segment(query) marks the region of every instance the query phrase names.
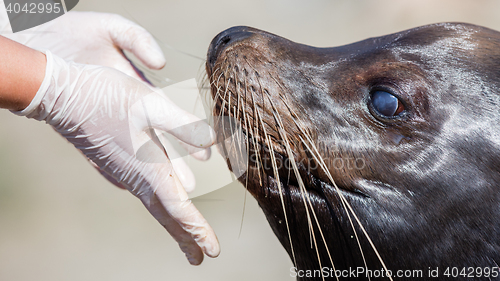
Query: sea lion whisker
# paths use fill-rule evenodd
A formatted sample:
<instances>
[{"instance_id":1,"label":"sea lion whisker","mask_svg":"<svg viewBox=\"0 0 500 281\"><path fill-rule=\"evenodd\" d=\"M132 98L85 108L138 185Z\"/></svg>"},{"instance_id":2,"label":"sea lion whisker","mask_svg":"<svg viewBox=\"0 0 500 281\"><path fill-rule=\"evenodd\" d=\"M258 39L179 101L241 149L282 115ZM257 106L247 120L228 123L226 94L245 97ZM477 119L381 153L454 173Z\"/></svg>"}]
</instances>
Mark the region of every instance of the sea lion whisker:
<instances>
[{"instance_id":1,"label":"sea lion whisker","mask_svg":"<svg viewBox=\"0 0 500 281\"><path fill-rule=\"evenodd\" d=\"M243 157L242 140L243 137L241 129L241 124L237 121L241 121L238 117L237 119L233 121L235 122L235 127L231 129L235 131L231 131L232 135L236 135L236 142L232 141L235 150L236 152L236 144L234 143L237 143L238 152L237 156L238 158L242 158ZM233 118L230 119L234 119L234 116L238 113L239 115L239 108L235 106L233 106ZM242 168L240 167L238 166L238 168Z\"/></svg>"},{"instance_id":2,"label":"sea lion whisker","mask_svg":"<svg viewBox=\"0 0 500 281\"><path fill-rule=\"evenodd\" d=\"M214 78L213 82L209 85L212 86L216 85L215 86L217 89L218 90L216 95L214 99L214 101L218 101L216 100L221 96L217 95L219 94L219 89L223 88L220 85L220 80L224 75L224 73L227 72L228 68L226 68L226 71L222 71L221 67L218 67L211 76L213 76L218 72L216 71L220 71L220 75L215 80ZM210 79L212 79L211 77ZM225 80L225 77L224 78Z\"/></svg>"},{"instance_id":3,"label":"sea lion whisker","mask_svg":"<svg viewBox=\"0 0 500 281\"><path fill-rule=\"evenodd\" d=\"M262 163L262 157L260 153L260 149L258 149L257 144L257 139L260 139L259 128L259 119L262 124L262 128L265 135L267 134L265 130L265 126L264 126L262 117L259 110L254 98L253 94L251 94L250 97L252 102L252 106L254 118L254 122L252 135L255 136L252 140L256 154L257 158L257 168L259 179L259 183L261 187L262 185L262 181L261 170L262 168L262 174L264 174L265 173L263 164ZM249 64L249 65L252 69L253 67ZM248 64L248 60L247 63Z\"/></svg>"},{"instance_id":4,"label":"sea lion whisker","mask_svg":"<svg viewBox=\"0 0 500 281\"><path fill-rule=\"evenodd\" d=\"M214 101L217 102L217 99L220 98L220 90L222 87L223 86L219 86L220 80L224 74L224 73L222 70L221 72L217 79L212 82L213 85L213 83L217 84L214 86L217 88L217 92L215 96ZM221 70L219 67L218 70ZM227 72L227 69L226 70Z\"/></svg>"},{"instance_id":5,"label":"sea lion whisker","mask_svg":"<svg viewBox=\"0 0 500 281\"><path fill-rule=\"evenodd\" d=\"M266 132L263 118L259 111L253 95L249 95L251 96L254 112L254 116L258 116L254 120L254 126L255 136L259 139L260 139L259 128L259 121L260 119L260 124L262 127L264 133L267 137L267 132ZM262 97L262 103L263 101L262 107L265 107L265 101L263 87L259 78L258 76L257 78L257 82L259 86L259 91ZM252 70L256 73L258 73L257 69L254 68L252 64L248 61L246 57L243 57L243 59ZM260 159L261 164L262 162L262 158L260 155L260 150L256 148L257 154L257 155ZM260 174L260 170L258 168L259 182L262 187L262 179ZM262 169L262 174L265 174L264 167L265 166L261 165ZM256 144L256 140L254 138L254 144ZM259 60L258 57L257 60Z\"/></svg>"},{"instance_id":6,"label":"sea lion whisker","mask_svg":"<svg viewBox=\"0 0 500 281\"><path fill-rule=\"evenodd\" d=\"M213 79L218 71L222 70L221 69L220 65L216 65L213 70L212 73L209 78L211 81L212 79L214 83L217 80L213 80ZM209 85L212 86L212 85L213 84Z\"/></svg>"},{"instance_id":7,"label":"sea lion whisker","mask_svg":"<svg viewBox=\"0 0 500 281\"><path fill-rule=\"evenodd\" d=\"M320 154L311 138L310 134L308 134L298 122L302 122L298 118L293 120L294 122L299 129L307 139L311 146L309 147L302 137L303 136L298 135L302 142L311 153L311 154L315 159L316 162L320 164L320 166L326 174L328 174L330 180L335 187L338 195L341 199L341 202L345 210L347 204L351 210L352 208L349 203L344 196L340 191L332 177L323 160ZM359 237L355 228L350 213L346 212L350 224L355 236L357 244L359 248L365 268L368 268L365 256L360 242ZM294 110L285 102L285 103L291 112L295 114ZM384 265L383 260L379 257L380 262ZM365 236L368 235L365 231ZM370 240L369 236L366 238ZM313 147L314 150L310 148ZM321 161L318 160L321 159Z\"/></svg>"},{"instance_id":8,"label":"sea lion whisker","mask_svg":"<svg viewBox=\"0 0 500 281\"><path fill-rule=\"evenodd\" d=\"M224 75L224 72L221 71L221 68L216 68L218 69L215 69L213 74L211 75L213 76L219 71L220 71L220 75L210 83L210 86L216 85L218 88L221 77ZM211 77L210 79L212 79Z\"/></svg>"},{"instance_id":9,"label":"sea lion whisker","mask_svg":"<svg viewBox=\"0 0 500 281\"><path fill-rule=\"evenodd\" d=\"M236 105L231 105L231 95L229 95L229 102L228 100L229 106L233 108L232 116L233 117L229 116L229 119L230 131L233 136L236 134L235 139L237 141L232 141L232 146L238 158L242 155L241 142L242 135L240 134L239 125L238 126L240 120L239 116L240 112L240 101L241 99L237 88L236 79L234 79L235 81L235 91L237 95L237 100ZM229 115L230 115L231 115L231 111L228 111Z\"/></svg>"},{"instance_id":10,"label":"sea lion whisker","mask_svg":"<svg viewBox=\"0 0 500 281\"><path fill-rule=\"evenodd\" d=\"M313 211L313 215L318 226L319 231L322 239L324 241L324 245L328 256L332 265L332 267L335 271L335 266L328 245L326 244L326 240L323 232L321 228L317 217L315 213ZM295 116L297 116L293 111L287 102L283 97L282 95L278 95L280 98L292 113L292 117L296 117L292 119L295 124L303 134L309 136L308 132L307 132L302 128L305 126L300 126L302 125L297 122L297 120L301 121ZM299 134L298 136L301 140L311 152L313 155L314 153L313 152L307 145L303 139ZM280 128L282 123L281 118L277 118L279 119ZM310 198L308 201L311 206L311 210L312 208L312 204L310 200ZM314 142L310 144L314 146ZM338 281L338 277L336 277L337 279ZM274 108L274 103L273 106Z\"/></svg>"},{"instance_id":11,"label":"sea lion whisker","mask_svg":"<svg viewBox=\"0 0 500 281\"><path fill-rule=\"evenodd\" d=\"M321 233L321 227L318 221L313 207L310 201L309 195L306 197L307 190L306 189L299 171L286 135L286 133L281 127L278 130L284 142L288 156L292 165L299 187L300 193L304 203L309 226L312 237L312 241L314 241L314 248L316 252L320 270L323 268L320 255L319 250L314 232L311 218L309 212L309 208L311 208L311 212L313 215L317 224L318 230L319 228ZM322 273L322 280L324 280L324 277ZM277 118L275 114L275 118Z\"/></svg>"},{"instance_id":12,"label":"sea lion whisker","mask_svg":"<svg viewBox=\"0 0 500 281\"><path fill-rule=\"evenodd\" d=\"M242 216L241 220L239 233L238 237L240 237L241 236L244 218L245 211L246 209L246 205L248 190L248 177L249 179L248 173L248 169L245 178L245 183L244 188L245 186L244 198ZM243 110L243 119L245 126L245 131L248 132L248 126L247 121L248 121L246 117L245 110ZM246 145L246 151L249 152L249 140L247 136L245 143ZM248 157L247 160L247 168L249 167L250 163L250 157ZM246 97L246 92L245 94L245 99Z\"/></svg>"},{"instance_id":13,"label":"sea lion whisker","mask_svg":"<svg viewBox=\"0 0 500 281\"><path fill-rule=\"evenodd\" d=\"M340 189L335 182L329 171L326 167L326 165L321 157L315 158L319 162L322 169L334 186L344 207L345 208L350 211L371 246L375 253L378 259L381 263L386 273L388 270L382 258L372 240L365 229L363 225L354 211L352 207L347 200L343 195L340 190ZM349 212L346 212L357 239L357 235L353 224L352 226L352 221L350 218ZM317 155L320 155L315 146L313 147ZM313 143L312 140L308 139L309 143ZM393 280L391 276L388 276L391 281ZM362 251L361 252L364 260L364 255ZM359 245L359 239L358 242ZM366 264L366 259L365 262Z\"/></svg>"},{"instance_id":14,"label":"sea lion whisker","mask_svg":"<svg viewBox=\"0 0 500 281\"><path fill-rule=\"evenodd\" d=\"M209 78L207 74L208 84L208 88L210 88L216 84L218 79L213 79L214 75L221 70L220 69L219 67L215 69L214 69L213 73L212 73ZM212 107L212 113L218 98L218 95L217 95L219 91L218 87L215 88L217 88L217 92L216 93L215 98L212 99L213 104ZM222 76L222 73L221 74Z\"/></svg>"},{"instance_id":15,"label":"sea lion whisker","mask_svg":"<svg viewBox=\"0 0 500 281\"><path fill-rule=\"evenodd\" d=\"M241 82L236 82L237 79L235 79L235 90L237 94L237 101L236 112L234 113L233 114L236 119L236 121L239 121L236 128L237 130L234 131L233 134L236 133L237 135L238 141L238 146L239 152L238 156L242 156L243 155L242 144L242 139L243 137L241 129L242 129L240 115L240 111L244 111L243 105L242 102L241 94L238 94L238 92L244 90L241 86ZM233 72L236 78L237 73L235 69L233 69ZM246 96L246 91L245 94Z\"/></svg>"},{"instance_id":16,"label":"sea lion whisker","mask_svg":"<svg viewBox=\"0 0 500 281\"><path fill-rule=\"evenodd\" d=\"M241 100L241 95L239 94L237 94L238 99L237 102L238 111L237 112L237 116L235 116L238 121L239 119L240 112ZM236 93L238 93L238 87L241 88L240 83L235 81L235 85Z\"/></svg>"},{"instance_id":17,"label":"sea lion whisker","mask_svg":"<svg viewBox=\"0 0 500 281\"><path fill-rule=\"evenodd\" d=\"M218 100L220 97L222 102L222 98L220 96L221 88L223 87L219 86L219 81L223 75L224 74L221 70L221 72L218 78L212 82L210 86L215 86L216 90L216 93L214 98L213 99L212 112L214 112L214 110L217 105L218 101ZM217 121L218 122L220 121L220 117ZM218 125L219 124L214 124L214 126ZM217 68L217 70L220 70L220 68ZM211 75L213 76L215 73L215 72ZM221 106L223 106L222 103L221 101Z\"/></svg>"},{"instance_id":18,"label":"sea lion whisker","mask_svg":"<svg viewBox=\"0 0 500 281\"><path fill-rule=\"evenodd\" d=\"M264 174L264 170L262 161L262 157L260 153L260 149L258 149L257 145L257 141L260 137L259 132L259 127L258 129L259 124L257 122L257 126L254 127L253 130L252 136L256 136L251 138L253 139L252 140L257 158L257 169L259 178L259 182L262 187L262 183L261 168L262 170L262 174ZM256 117L255 120L261 120L262 122L262 119L258 110L254 112ZM263 127L264 133L266 136L265 127ZM253 107L256 108L256 106Z\"/></svg>"},{"instance_id":19,"label":"sea lion whisker","mask_svg":"<svg viewBox=\"0 0 500 281\"><path fill-rule=\"evenodd\" d=\"M278 185L280 200L282 207L284 215L285 221L286 226L291 249L292 257L294 264L297 264L295 256L295 253L291 236L291 233L285 206L283 195L283 191L281 186L281 182L277 168L276 157L275 159L274 151L269 135L268 135L262 118L260 118L260 112L257 108L257 113L261 122L261 124L267 145L269 147L273 170L274 175ZM260 175L260 170L259 173Z\"/></svg>"},{"instance_id":20,"label":"sea lion whisker","mask_svg":"<svg viewBox=\"0 0 500 281\"><path fill-rule=\"evenodd\" d=\"M338 194L341 199L341 202L345 209L346 205L350 205L338 188L335 183L329 171L326 167L320 154L311 138L310 134L303 129L304 127L299 118L291 118L297 127L307 139L311 147L305 142L302 136L298 135L302 142L311 153L317 163L319 163L324 172L328 174L330 180L335 187ZM349 213L347 213L350 225L354 232L358 246L360 250L365 267L367 268L366 258L365 258L363 250L356 230L354 226L353 222ZM284 98L281 99L287 107L293 117L298 116L293 109L292 109ZM328 254L330 255L328 248L327 249ZM314 150L310 148L313 146ZM320 158L323 161L319 161ZM384 263L381 259L381 263Z\"/></svg>"},{"instance_id":21,"label":"sea lion whisker","mask_svg":"<svg viewBox=\"0 0 500 281\"><path fill-rule=\"evenodd\" d=\"M245 127L245 133L246 131L249 135L249 123L248 125L249 120L248 120L245 108L243 108L242 111L243 119ZM245 77L244 82L245 87L244 92L244 106L248 105L248 101L247 98L248 94L248 90L247 77ZM248 135L245 142L246 146L246 150L248 154L250 150L249 138ZM246 178L245 188L248 192L248 174ZM250 157L248 157L247 162L247 168L250 164Z\"/></svg>"},{"instance_id":22,"label":"sea lion whisker","mask_svg":"<svg viewBox=\"0 0 500 281\"><path fill-rule=\"evenodd\" d=\"M222 122L222 132L225 132L225 123L223 120L224 113L225 109L225 105L227 100L226 97L228 94L228 87L225 87L224 92L224 97L221 98L222 102L223 100L221 107L221 111L219 115L219 122ZM228 78L224 77L225 82L223 83L226 84L227 84L230 78ZM230 107L230 99L229 100L228 107ZM226 73L229 68L229 65L226 69ZM218 87L218 83L219 83L218 81L217 85ZM223 71L222 74L224 73ZM230 97L230 95L228 96Z\"/></svg>"},{"instance_id":23,"label":"sea lion whisker","mask_svg":"<svg viewBox=\"0 0 500 281\"><path fill-rule=\"evenodd\" d=\"M231 102L232 94L231 92L229 95L228 93L228 97L227 104L228 104L227 113L229 124L229 126L230 132L234 132L233 125L233 118L231 118L231 110L232 106ZM233 143L234 145L234 142Z\"/></svg>"},{"instance_id":24,"label":"sea lion whisker","mask_svg":"<svg viewBox=\"0 0 500 281\"><path fill-rule=\"evenodd\" d=\"M286 136L286 132L283 128L283 124L278 112L270 96L268 94L268 99L269 99L273 109L278 114L273 114L279 127L280 135L282 135L286 148L288 154L291 159L292 166L300 187L302 194L302 190L306 193L305 186L298 170L297 163L296 165L295 159L292 154L290 146L288 140ZM325 238L325 237L318 219L313 207L309 196L307 196L308 202L312 212L314 218L322 239L333 269L335 266ZM318 257L318 261L321 269L321 261L317 244L314 234L314 231L312 230L313 237ZM300 125L296 127L301 127ZM336 277L338 281L338 277L336 276Z\"/></svg>"},{"instance_id":25,"label":"sea lion whisker","mask_svg":"<svg viewBox=\"0 0 500 281\"><path fill-rule=\"evenodd\" d=\"M198 76L196 80L198 82L197 86L200 91L200 95L203 99L204 105L208 105L208 107L212 107L212 112L213 112L213 108L212 106L213 100L210 95L210 87L208 86L210 83L207 72L202 72L198 71Z\"/></svg>"},{"instance_id":26,"label":"sea lion whisker","mask_svg":"<svg viewBox=\"0 0 500 281\"><path fill-rule=\"evenodd\" d=\"M240 103L241 99L239 94L238 96L238 87L237 80L238 79L234 78L235 89L236 95L237 93L238 99L236 105L232 105L231 100L232 96L230 93L228 96L228 115L229 121L230 131L232 135L236 134L236 136L231 143L232 148L238 158L242 155L241 140L242 136L237 128L239 127L238 125L240 110ZM230 76L226 84L226 90L229 88L227 84L230 82L231 78ZM233 68L234 77L236 77L236 73ZM233 110L232 115L233 115L231 118L231 106ZM241 168L238 165L237 168Z\"/></svg>"},{"instance_id":27,"label":"sea lion whisker","mask_svg":"<svg viewBox=\"0 0 500 281\"><path fill-rule=\"evenodd\" d=\"M303 128L305 127L302 123L299 118L296 117L297 115L284 98L280 96L281 99L290 112L294 123L301 132L308 140L311 146L314 147L314 151L309 147L300 134L298 136L314 158L316 162L320 164L323 170L327 170L323 162L318 160L318 157L322 159L314 143L311 138L310 134ZM368 268L357 232L354 226L351 218L349 214L347 213L350 225L354 232L358 246L360 250L365 267ZM342 205L349 204L345 199L338 189L337 192L341 198ZM325 242L325 246L328 255L332 264L332 267L334 267L333 261L328 247ZM325 240L322 232L320 228L320 232L324 242ZM335 184L333 179L330 174L331 181Z\"/></svg>"},{"instance_id":28,"label":"sea lion whisker","mask_svg":"<svg viewBox=\"0 0 500 281\"><path fill-rule=\"evenodd\" d=\"M321 258L319 251L311 217L309 212L309 208L310 208L320 233L322 233L321 227L318 220L311 202L309 196L305 196L306 192L308 194L299 171L296 163L295 158L291 149L290 144L286 135L287 134L285 130L280 116L273 101L272 100L270 95L267 91L267 98L269 101L273 110L273 116L278 126L278 131L285 146L288 157L292 165L293 170L297 181L299 186L300 193L304 203L308 222L311 239L311 246L315 245L313 246L316 252L319 265L319 268L322 269L322 265ZM322 278L324 281L324 277L322 274ZM325 246L327 247L325 239ZM330 258L331 261L331 255Z\"/></svg>"},{"instance_id":29,"label":"sea lion whisker","mask_svg":"<svg viewBox=\"0 0 500 281\"><path fill-rule=\"evenodd\" d=\"M207 75L209 81L212 81L209 83L209 87L214 85L214 84L216 81L216 79L213 79L218 72L219 72L221 68L218 65L217 67L213 69L213 71L210 76Z\"/></svg>"},{"instance_id":30,"label":"sea lion whisker","mask_svg":"<svg viewBox=\"0 0 500 281\"><path fill-rule=\"evenodd\" d=\"M350 225L353 230L356 240L358 246L366 269L368 269L365 257L364 258L364 253L356 230L353 223L352 219L349 213L347 212L346 211ZM321 157L315 153L307 144L300 134L299 137L300 138L302 142L311 153L317 163L319 163L323 170L327 170L326 167L322 166L321 162L317 159ZM345 209L345 204L349 204L349 203L341 199L341 203L344 207ZM326 248L327 252L331 260L330 252L327 246ZM311 146L312 146L316 149L314 145L314 143L310 142ZM342 198L343 198L343 195L339 193L341 191L337 191ZM371 279L369 275L368 277L369 281ZM332 267L333 265L333 261L331 261L332 263Z\"/></svg>"},{"instance_id":31,"label":"sea lion whisker","mask_svg":"<svg viewBox=\"0 0 500 281\"><path fill-rule=\"evenodd\" d=\"M198 85L197 85L200 91L200 96L205 98L204 101L207 104L212 100L210 95L209 95L211 87L210 86L210 79L206 71L203 71L204 67L204 64L200 64L197 77L196 77L195 81L198 81Z\"/></svg>"},{"instance_id":32,"label":"sea lion whisker","mask_svg":"<svg viewBox=\"0 0 500 281\"><path fill-rule=\"evenodd\" d=\"M254 135L253 134L252 128L250 124L250 118L247 117L246 109L242 109L242 113L244 121L245 127L245 132L248 134L246 138L246 147L247 153L250 153L250 137ZM245 75L244 82L245 87L244 92L244 103L245 105L249 105L248 100L248 87L247 78ZM259 165L259 161L257 161L257 169L260 183L261 182L262 184L262 180L260 174ZM252 137L252 139L254 147L256 153L258 153L258 151L256 145L255 139L256 138ZM245 181L245 188L248 192L248 172ZM250 96L252 98L252 102L253 106L251 106L251 108L255 108L256 107L253 100L253 96L251 93ZM250 165L250 157L248 157L247 162L247 167L251 166ZM254 119L258 118L257 117L254 109ZM259 160L259 154L257 154L257 160Z\"/></svg>"},{"instance_id":33,"label":"sea lion whisker","mask_svg":"<svg viewBox=\"0 0 500 281\"><path fill-rule=\"evenodd\" d=\"M292 152L291 151L289 143L287 136L282 132L285 132L283 124L280 116L273 102L269 93L267 93L267 98L271 104L271 108L273 111L272 113L278 127L278 132L280 135L282 140L285 145L286 151L291 162L296 166L295 159ZM299 188L302 194L302 191L306 189L305 188L302 190L303 185L301 185L302 179L298 170L293 169L296 177L299 182ZM310 223L309 229L313 232L312 224ZM309 214L308 215L308 221L311 222ZM304 199L304 204L306 204L306 202ZM306 212L307 210L307 205L306 207Z\"/></svg>"},{"instance_id":34,"label":"sea lion whisker","mask_svg":"<svg viewBox=\"0 0 500 281\"><path fill-rule=\"evenodd\" d=\"M272 163L273 171L278 187L279 194L282 207L286 226L291 249L292 256L293 262L295 265L297 264L291 236L290 228L284 201L283 189L281 185L281 182L277 168L277 165L274 153L274 150L270 142L271 142L268 135L266 139L267 144L270 150L270 155Z\"/></svg>"},{"instance_id":35,"label":"sea lion whisker","mask_svg":"<svg viewBox=\"0 0 500 281\"><path fill-rule=\"evenodd\" d=\"M308 140L311 146L315 148L313 150L309 147L300 134L298 136L302 142L311 153L311 154L315 159L315 161L321 165L324 170L328 170L324 167L322 162L318 161L318 158L322 158L318 151L313 141L312 143L310 134L303 128L305 127L297 116L295 112L284 98L281 95L280 98L285 105L288 109L291 114L293 121L297 127L301 132ZM348 217L352 228L355 234L358 246L360 249L365 266L367 269L366 261L363 252L356 230L353 225L352 220L349 215ZM328 255L330 259L332 266L335 267L328 247L325 242L325 247ZM341 200L343 204L350 204L345 200ZM326 241L321 230L320 228L320 232L324 241ZM344 196L339 193L342 197Z\"/></svg>"}]
</instances>

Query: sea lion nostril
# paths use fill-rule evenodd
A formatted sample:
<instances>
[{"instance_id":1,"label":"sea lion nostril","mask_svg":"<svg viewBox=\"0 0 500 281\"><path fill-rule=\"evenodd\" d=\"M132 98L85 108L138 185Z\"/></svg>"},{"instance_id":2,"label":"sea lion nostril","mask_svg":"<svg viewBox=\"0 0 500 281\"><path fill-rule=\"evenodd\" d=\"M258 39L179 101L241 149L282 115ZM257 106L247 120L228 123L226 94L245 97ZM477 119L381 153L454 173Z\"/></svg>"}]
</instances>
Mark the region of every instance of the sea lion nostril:
<instances>
[{"instance_id":1,"label":"sea lion nostril","mask_svg":"<svg viewBox=\"0 0 500 281\"><path fill-rule=\"evenodd\" d=\"M222 44L220 45L224 45L230 42L231 38L230 35L226 35L228 36L225 36L222 38L220 43Z\"/></svg>"},{"instance_id":2,"label":"sea lion nostril","mask_svg":"<svg viewBox=\"0 0 500 281\"><path fill-rule=\"evenodd\" d=\"M214 66L217 59L222 52L229 46L233 44L249 37L253 34L250 28L243 26L237 26L228 29L222 32L215 37L212 41L209 48L208 53L208 60L210 67Z\"/></svg>"}]
</instances>

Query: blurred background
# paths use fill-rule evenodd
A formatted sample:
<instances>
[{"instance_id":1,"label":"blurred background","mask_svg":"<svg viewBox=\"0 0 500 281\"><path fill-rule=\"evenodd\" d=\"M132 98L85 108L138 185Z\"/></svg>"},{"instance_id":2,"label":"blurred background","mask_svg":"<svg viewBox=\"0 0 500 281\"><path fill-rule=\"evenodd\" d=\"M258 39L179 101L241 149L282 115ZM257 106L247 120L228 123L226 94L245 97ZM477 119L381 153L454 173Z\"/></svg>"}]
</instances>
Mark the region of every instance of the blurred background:
<instances>
[{"instance_id":1,"label":"blurred background","mask_svg":"<svg viewBox=\"0 0 500 281\"><path fill-rule=\"evenodd\" d=\"M218 234L222 250L220 257L214 259L206 258L202 265L196 267L189 265L175 242L144 208L140 202L126 191L118 189L105 181L76 150L45 124L15 116L7 111L0 111L0 280L30 281L59 280L125 281L130 280L293 280L290 276L291 262L271 230L257 204L250 195L246 196L242 185L233 183L211 193L197 197L193 201ZM142 25L156 37L167 57L167 66L161 71L147 74L160 87L199 76L204 72L204 61L195 57L204 58L211 39L222 30L235 25L248 25L275 33L297 42L323 47L341 45L426 24L449 21L468 22L500 30L500 1L424 0L415 1L319 0L248 0L244 1L202 0L81 0L74 10L118 13ZM211 167L217 172L206 172L202 165L194 164L200 189L213 178L229 175L226 166L220 161Z\"/></svg>"}]
</instances>

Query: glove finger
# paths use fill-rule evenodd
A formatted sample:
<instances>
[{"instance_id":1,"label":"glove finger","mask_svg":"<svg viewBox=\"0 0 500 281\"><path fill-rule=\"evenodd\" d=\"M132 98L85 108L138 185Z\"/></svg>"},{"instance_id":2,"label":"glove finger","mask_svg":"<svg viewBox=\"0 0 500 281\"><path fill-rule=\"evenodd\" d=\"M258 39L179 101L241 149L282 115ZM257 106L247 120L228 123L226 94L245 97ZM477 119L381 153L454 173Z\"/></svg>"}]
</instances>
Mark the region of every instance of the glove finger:
<instances>
[{"instance_id":1,"label":"glove finger","mask_svg":"<svg viewBox=\"0 0 500 281\"><path fill-rule=\"evenodd\" d=\"M129 51L134 54L137 58L149 68L154 69L160 69L164 67L166 63L165 58L161 49L151 34L142 27L133 22L118 15L109 15L109 18L106 22L105 28L106 28L111 39L119 48Z\"/></svg>"},{"instance_id":2,"label":"glove finger","mask_svg":"<svg viewBox=\"0 0 500 281\"><path fill-rule=\"evenodd\" d=\"M120 71L128 75L146 83L152 86L152 82L148 80L144 73L122 52L119 53L121 54L112 54L109 58L110 63L108 64L107 65Z\"/></svg>"},{"instance_id":3,"label":"glove finger","mask_svg":"<svg viewBox=\"0 0 500 281\"><path fill-rule=\"evenodd\" d=\"M158 89L152 89L156 92L142 97L137 103L132 106L133 116L137 123L141 123L142 128L152 127L163 131L173 135L177 138L186 143L195 147L207 148L213 144L215 140L215 134L212 129L208 124L192 114L183 110L171 101L165 96L160 93Z\"/></svg>"},{"instance_id":4,"label":"glove finger","mask_svg":"<svg viewBox=\"0 0 500 281\"><path fill-rule=\"evenodd\" d=\"M152 193L149 194L140 198L141 200L148 210L155 218L169 233L176 241L179 245L180 249L184 252L189 262L193 265L198 265L202 262L204 257L203 253L201 249L191 236L191 234L182 229L182 228L167 212L164 208L162 204L156 196Z\"/></svg>"},{"instance_id":5,"label":"glove finger","mask_svg":"<svg viewBox=\"0 0 500 281\"><path fill-rule=\"evenodd\" d=\"M189 155L200 161L204 161L208 160L211 156L211 149L210 147L206 148L201 148L190 145L180 140L178 140L179 144L187 151Z\"/></svg>"},{"instance_id":6,"label":"glove finger","mask_svg":"<svg viewBox=\"0 0 500 281\"><path fill-rule=\"evenodd\" d=\"M180 226L184 231L188 232L197 244L208 257L216 257L219 255L220 251L219 243L215 234L211 227L194 205L189 199L177 176L173 173L165 179L163 183L156 189L155 194L167 212Z\"/></svg>"},{"instance_id":7,"label":"glove finger","mask_svg":"<svg viewBox=\"0 0 500 281\"><path fill-rule=\"evenodd\" d=\"M196 183L194 175L189 167L179 154L174 148L168 139L162 134L156 133L161 143L167 152L170 161L182 185L187 193L194 191Z\"/></svg>"}]
</instances>

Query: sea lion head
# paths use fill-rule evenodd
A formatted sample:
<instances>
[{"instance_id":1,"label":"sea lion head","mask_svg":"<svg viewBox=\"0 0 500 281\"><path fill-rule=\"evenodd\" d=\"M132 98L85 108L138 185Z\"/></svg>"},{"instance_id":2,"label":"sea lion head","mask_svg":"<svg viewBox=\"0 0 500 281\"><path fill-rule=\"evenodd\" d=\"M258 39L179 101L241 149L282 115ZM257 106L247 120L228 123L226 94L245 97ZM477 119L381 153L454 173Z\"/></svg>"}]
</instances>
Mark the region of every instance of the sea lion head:
<instances>
[{"instance_id":1,"label":"sea lion head","mask_svg":"<svg viewBox=\"0 0 500 281\"><path fill-rule=\"evenodd\" d=\"M298 270L314 270L326 267L335 270L354 268L394 270L422 270L426 275L429 268L464 267L495 267L499 261L500 144L500 33L486 28L461 23L446 23L424 26L335 48L318 48L296 43L275 35L248 27L233 27L217 35L210 45L206 66L214 102L214 116L230 116L241 126L243 137L233 141L247 148L248 168L240 180L257 200L277 237L287 251ZM302 279L322 279L309 276L298 276ZM362 280L368 279L363 275L351 279Z\"/></svg>"}]
</instances>

